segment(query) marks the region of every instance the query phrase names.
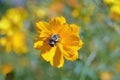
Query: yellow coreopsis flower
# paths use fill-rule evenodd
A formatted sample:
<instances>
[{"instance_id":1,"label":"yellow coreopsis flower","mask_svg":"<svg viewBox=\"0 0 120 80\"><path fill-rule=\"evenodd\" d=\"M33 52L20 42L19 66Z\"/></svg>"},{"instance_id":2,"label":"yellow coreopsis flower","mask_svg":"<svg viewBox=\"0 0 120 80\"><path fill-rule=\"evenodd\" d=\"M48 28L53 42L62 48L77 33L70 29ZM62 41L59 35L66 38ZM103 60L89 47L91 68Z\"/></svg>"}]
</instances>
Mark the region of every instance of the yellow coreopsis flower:
<instances>
[{"instance_id":1,"label":"yellow coreopsis flower","mask_svg":"<svg viewBox=\"0 0 120 80\"><path fill-rule=\"evenodd\" d=\"M6 17L10 20L11 20L11 22L15 24L19 24L24 21L27 16L27 13L25 9L18 7L20 8L13 8L9 9L6 13Z\"/></svg>"},{"instance_id":2,"label":"yellow coreopsis flower","mask_svg":"<svg viewBox=\"0 0 120 80\"><path fill-rule=\"evenodd\" d=\"M59 68L63 66L64 62L64 58L68 60L73 61L77 59L78 57L78 50L82 47L83 43L79 36L79 27L77 25L73 24L67 24L65 18L63 17L57 17L55 18L51 18L49 22L49 23L42 21L37 22L36 25L37 35L35 39L34 46L35 49L41 50L41 57L45 60L49 62L50 62L51 65Z\"/></svg>"},{"instance_id":3,"label":"yellow coreopsis flower","mask_svg":"<svg viewBox=\"0 0 120 80\"><path fill-rule=\"evenodd\" d=\"M117 5L113 5L110 9L110 15L112 19L116 19L116 20L120 18L120 3L119 5L115 4Z\"/></svg>"},{"instance_id":4,"label":"yellow coreopsis flower","mask_svg":"<svg viewBox=\"0 0 120 80\"><path fill-rule=\"evenodd\" d=\"M111 73L107 71L103 72L100 74L100 80L111 80L112 78L112 73Z\"/></svg>"},{"instance_id":5,"label":"yellow coreopsis flower","mask_svg":"<svg viewBox=\"0 0 120 80\"><path fill-rule=\"evenodd\" d=\"M6 75L13 70L13 67L11 66L12 65L6 64L1 67L1 71L3 75Z\"/></svg>"},{"instance_id":6,"label":"yellow coreopsis flower","mask_svg":"<svg viewBox=\"0 0 120 80\"><path fill-rule=\"evenodd\" d=\"M9 33L9 32L11 28L11 24L9 20L4 17L0 20L0 34L2 34ZM3 26L4 26L4 27L3 28Z\"/></svg>"},{"instance_id":7,"label":"yellow coreopsis flower","mask_svg":"<svg viewBox=\"0 0 120 80\"><path fill-rule=\"evenodd\" d=\"M27 52L27 48L26 44L25 35L23 32L15 32L15 33L9 36L2 37L0 40L0 43L3 49L4 50L6 51L4 52L9 52L13 51L17 53L26 53Z\"/></svg>"},{"instance_id":8,"label":"yellow coreopsis flower","mask_svg":"<svg viewBox=\"0 0 120 80\"><path fill-rule=\"evenodd\" d=\"M104 3L109 4L120 4L120 0L104 0Z\"/></svg>"},{"instance_id":9,"label":"yellow coreopsis flower","mask_svg":"<svg viewBox=\"0 0 120 80\"><path fill-rule=\"evenodd\" d=\"M25 53L27 52L26 41L24 32L22 31L23 29L23 23L25 19L27 16L27 12L22 8L12 8L8 10L7 9L6 15L1 18L0 23L0 45L1 49L8 53L12 51L16 52L17 53Z\"/></svg>"},{"instance_id":10,"label":"yellow coreopsis flower","mask_svg":"<svg viewBox=\"0 0 120 80\"><path fill-rule=\"evenodd\" d=\"M109 4L113 3L115 1L113 0L104 0L104 3Z\"/></svg>"},{"instance_id":11,"label":"yellow coreopsis flower","mask_svg":"<svg viewBox=\"0 0 120 80\"><path fill-rule=\"evenodd\" d=\"M93 11L94 7L93 6L89 6L89 8L86 8L82 6L78 7L77 7L73 9L71 13L74 18L82 18L83 22L85 23L89 23L90 21L90 17ZM82 12L79 11L84 11ZM86 12L85 13L85 11L86 11Z\"/></svg>"},{"instance_id":12,"label":"yellow coreopsis flower","mask_svg":"<svg viewBox=\"0 0 120 80\"><path fill-rule=\"evenodd\" d=\"M107 4L111 6L109 6L110 8L110 16L113 20L117 20L120 19L120 0L104 0L104 4L105 3Z\"/></svg>"}]
</instances>

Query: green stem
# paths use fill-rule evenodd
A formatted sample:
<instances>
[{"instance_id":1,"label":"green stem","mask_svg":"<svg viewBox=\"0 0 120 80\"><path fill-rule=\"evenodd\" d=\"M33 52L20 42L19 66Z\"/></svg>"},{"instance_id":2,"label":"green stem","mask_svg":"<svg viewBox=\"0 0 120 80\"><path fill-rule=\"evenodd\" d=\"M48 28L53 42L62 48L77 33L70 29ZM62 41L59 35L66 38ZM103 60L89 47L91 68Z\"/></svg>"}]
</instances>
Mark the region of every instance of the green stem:
<instances>
[{"instance_id":1,"label":"green stem","mask_svg":"<svg viewBox=\"0 0 120 80\"><path fill-rule=\"evenodd\" d=\"M85 76L86 76L87 69L95 58L96 57L96 53L94 52L92 52L89 56L86 62L85 61L85 65L82 72L80 76L80 80L85 80Z\"/></svg>"}]
</instances>

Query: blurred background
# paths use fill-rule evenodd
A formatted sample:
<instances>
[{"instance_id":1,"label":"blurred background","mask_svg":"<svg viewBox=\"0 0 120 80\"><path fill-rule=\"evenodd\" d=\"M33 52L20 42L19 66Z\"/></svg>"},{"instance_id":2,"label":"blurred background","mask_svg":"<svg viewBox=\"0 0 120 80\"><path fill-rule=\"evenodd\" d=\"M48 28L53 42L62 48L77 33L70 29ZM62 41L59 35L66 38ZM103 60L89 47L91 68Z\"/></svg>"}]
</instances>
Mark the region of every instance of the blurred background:
<instances>
[{"instance_id":1,"label":"blurred background","mask_svg":"<svg viewBox=\"0 0 120 80\"><path fill-rule=\"evenodd\" d=\"M0 80L120 80L120 0L0 0ZM80 26L80 36L84 43L83 47L79 50L79 60L73 61L75 62L66 61L63 67L59 69L53 67L48 63L40 58L40 51L34 49L33 46L34 39L36 34L35 27L35 23L40 20L49 21L50 18L56 16L63 16L66 18L67 22L71 24L72 23L76 24Z\"/></svg>"}]
</instances>

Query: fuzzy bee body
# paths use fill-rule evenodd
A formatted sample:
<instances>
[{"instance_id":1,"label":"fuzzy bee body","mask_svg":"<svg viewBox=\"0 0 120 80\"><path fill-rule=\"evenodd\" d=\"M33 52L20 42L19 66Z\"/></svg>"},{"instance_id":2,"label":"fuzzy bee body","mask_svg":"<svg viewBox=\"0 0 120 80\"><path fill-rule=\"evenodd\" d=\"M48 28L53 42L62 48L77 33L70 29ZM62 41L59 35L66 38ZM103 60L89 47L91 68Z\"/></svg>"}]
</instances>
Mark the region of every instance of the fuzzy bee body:
<instances>
[{"instance_id":1,"label":"fuzzy bee body","mask_svg":"<svg viewBox=\"0 0 120 80\"><path fill-rule=\"evenodd\" d=\"M50 37L49 44L52 48L53 47L55 47L53 46L57 43L55 42L58 42L60 37L59 36L58 34L54 34Z\"/></svg>"}]
</instances>

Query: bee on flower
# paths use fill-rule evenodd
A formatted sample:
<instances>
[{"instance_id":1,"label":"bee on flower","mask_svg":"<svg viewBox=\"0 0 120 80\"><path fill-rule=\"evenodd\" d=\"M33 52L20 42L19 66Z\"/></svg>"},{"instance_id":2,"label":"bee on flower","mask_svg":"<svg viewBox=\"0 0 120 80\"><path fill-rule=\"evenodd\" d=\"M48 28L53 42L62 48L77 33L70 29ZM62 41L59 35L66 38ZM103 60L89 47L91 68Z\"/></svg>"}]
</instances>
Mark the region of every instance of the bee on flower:
<instances>
[{"instance_id":1,"label":"bee on flower","mask_svg":"<svg viewBox=\"0 0 120 80\"><path fill-rule=\"evenodd\" d=\"M79 36L79 27L77 25L73 24L67 24L65 18L61 16L62 17L59 17L51 18L49 22L40 21L36 23L36 27L37 35L35 38L34 47L36 49L41 50L41 57L48 62L50 62L51 65L56 67L59 68L63 66L64 64L64 58L68 60L73 61L77 59L78 59L78 50L82 47L83 43Z\"/></svg>"}]
</instances>

